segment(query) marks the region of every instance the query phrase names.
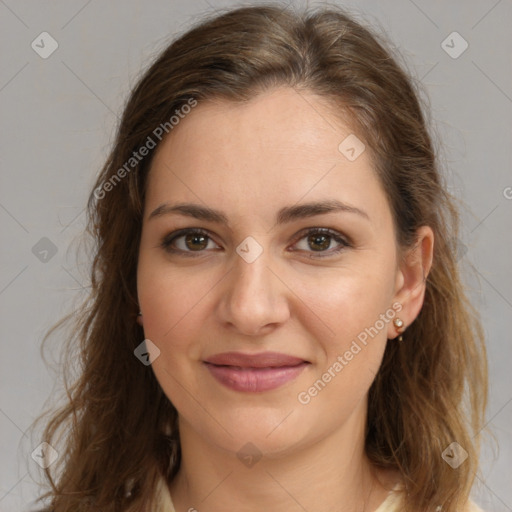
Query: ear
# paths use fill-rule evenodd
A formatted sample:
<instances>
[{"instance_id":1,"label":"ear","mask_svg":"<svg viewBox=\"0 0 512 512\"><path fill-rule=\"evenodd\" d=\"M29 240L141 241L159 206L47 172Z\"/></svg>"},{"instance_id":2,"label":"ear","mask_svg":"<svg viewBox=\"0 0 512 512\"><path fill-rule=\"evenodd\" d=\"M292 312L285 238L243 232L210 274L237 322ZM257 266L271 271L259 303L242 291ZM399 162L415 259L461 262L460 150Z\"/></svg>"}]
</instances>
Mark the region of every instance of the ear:
<instances>
[{"instance_id":1,"label":"ear","mask_svg":"<svg viewBox=\"0 0 512 512\"><path fill-rule=\"evenodd\" d=\"M423 304L426 286L426 280L431 268L433 258L434 236L432 229L428 226L423 226L416 231L416 242L411 248L406 250L398 266L395 287L395 291L394 302L402 305L401 309L396 308L397 315L404 323L402 333L415 320L421 309ZM393 339L399 334L394 325L390 322L388 330L388 338Z\"/></svg>"},{"instance_id":2,"label":"ear","mask_svg":"<svg viewBox=\"0 0 512 512\"><path fill-rule=\"evenodd\" d=\"M141 326L143 326L143 323L142 314L138 314L140 315L137 315L136 319L137 323Z\"/></svg>"}]
</instances>

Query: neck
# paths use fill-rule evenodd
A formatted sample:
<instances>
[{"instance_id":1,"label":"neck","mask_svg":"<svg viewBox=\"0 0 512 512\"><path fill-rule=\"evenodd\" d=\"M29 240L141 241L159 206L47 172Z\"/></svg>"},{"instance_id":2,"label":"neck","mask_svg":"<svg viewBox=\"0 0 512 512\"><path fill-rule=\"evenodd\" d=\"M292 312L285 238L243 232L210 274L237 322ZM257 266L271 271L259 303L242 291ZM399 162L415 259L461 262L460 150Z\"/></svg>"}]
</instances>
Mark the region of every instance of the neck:
<instances>
[{"instance_id":1,"label":"neck","mask_svg":"<svg viewBox=\"0 0 512 512\"><path fill-rule=\"evenodd\" d=\"M235 446L232 452L209 443L180 418L180 431L182 458L180 469L170 486L171 495L177 512L196 510L203 512L215 512L229 510L241 512L252 512L264 510L314 510L318 512L374 512L385 498L396 479L396 474L376 470L370 463L364 453L364 435L365 415L358 411L345 422L342 428L305 446L289 448L287 454L276 457L265 456L252 465L242 463L237 456Z\"/></svg>"}]
</instances>

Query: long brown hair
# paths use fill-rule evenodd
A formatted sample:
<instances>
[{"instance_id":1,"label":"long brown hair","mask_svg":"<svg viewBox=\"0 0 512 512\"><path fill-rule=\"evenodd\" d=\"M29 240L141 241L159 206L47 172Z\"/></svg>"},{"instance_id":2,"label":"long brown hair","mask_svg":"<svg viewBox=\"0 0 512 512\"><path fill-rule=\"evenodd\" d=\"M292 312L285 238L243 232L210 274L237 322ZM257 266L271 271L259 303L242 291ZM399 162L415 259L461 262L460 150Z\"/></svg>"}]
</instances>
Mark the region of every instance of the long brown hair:
<instances>
[{"instance_id":1,"label":"long brown hair","mask_svg":"<svg viewBox=\"0 0 512 512\"><path fill-rule=\"evenodd\" d=\"M63 435L59 460L45 471L52 488L47 494L54 512L153 510L158 502L158 482L170 482L180 466L180 452L176 410L163 393L150 367L143 365L132 353L145 337L135 319L138 310L136 275L146 180L154 148L145 157L131 161L143 146L157 145L172 128L171 117L186 106L216 97L238 103L279 85L312 92L329 101L333 112L350 119L350 126L367 147L393 213L398 247L402 250L414 245L416 229L428 224L435 233L434 263L426 283L425 303L418 317L405 333L403 343L388 343L381 368L369 392L366 453L375 466L399 469L405 485L405 510L431 511L442 505L443 512L460 511L468 498L478 465L479 436L487 399L487 370L482 328L465 295L458 271L456 247L459 225L456 203L443 184L418 85L398 62L400 58L383 37L369 31L344 10L333 6L298 13L271 4L235 9L202 21L166 47L135 86L124 110L111 153L99 176L87 204L88 234L94 242L90 296L79 309L57 325L74 319L67 353L79 355L79 375L67 388L68 402L51 417L44 432L44 440L55 446ZM442 452L455 440L470 456L456 471L442 459Z\"/></svg>"}]
</instances>

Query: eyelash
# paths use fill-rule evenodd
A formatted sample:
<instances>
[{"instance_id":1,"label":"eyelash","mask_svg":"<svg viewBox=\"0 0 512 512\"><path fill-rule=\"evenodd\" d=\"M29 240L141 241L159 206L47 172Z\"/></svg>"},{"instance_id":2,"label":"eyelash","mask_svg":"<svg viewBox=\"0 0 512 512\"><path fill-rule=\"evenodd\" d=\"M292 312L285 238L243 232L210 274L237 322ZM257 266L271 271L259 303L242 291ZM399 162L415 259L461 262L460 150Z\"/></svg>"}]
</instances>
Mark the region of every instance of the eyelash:
<instances>
[{"instance_id":1,"label":"eyelash","mask_svg":"<svg viewBox=\"0 0 512 512\"><path fill-rule=\"evenodd\" d=\"M301 234L294 243L294 245L304 238L314 234L328 235L336 242L340 244L338 248L325 251L306 251L311 253L310 258L326 258L337 254L347 248L353 247L351 243L337 232L328 228L309 228L305 231L301 232ZM199 228L185 228L172 233L164 237L160 245L167 253L178 254L188 257L196 257L206 250L194 251L187 251L173 248L172 245L177 239L189 234L198 235L202 235L213 241L208 232Z\"/></svg>"}]
</instances>

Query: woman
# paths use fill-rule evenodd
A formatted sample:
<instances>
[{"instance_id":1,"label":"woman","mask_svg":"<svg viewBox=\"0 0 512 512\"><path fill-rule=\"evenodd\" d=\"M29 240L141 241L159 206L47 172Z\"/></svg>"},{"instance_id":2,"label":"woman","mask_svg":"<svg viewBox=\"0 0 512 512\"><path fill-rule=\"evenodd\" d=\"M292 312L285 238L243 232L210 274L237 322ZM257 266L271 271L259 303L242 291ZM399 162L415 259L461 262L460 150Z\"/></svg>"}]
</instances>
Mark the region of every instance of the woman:
<instances>
[{"instance_id":1,"label":"woman","mask_svg":"<svg viewBox=\"0 0 512 512\"><path fill-rule=\"evenodd\" d=\"M53 511L264 511L477 511L468 497L478 465L478 448L487 394L485 352L481 327L462 290L451 240L457 239L458 214L439 174L434 149L412 80L398 65L385 43L338 8L296 14L278 6L236 9L201 23L171 44L140 79L126 106L112 152L89 198L89 230L97 244L92 273L92 296L81 310L76 330L81 346L82 373L69 392L70 402L50 420L43 438L53 446L61 433L67 437L58 460L46 470L53 489L48 493Z\"/></svg>"}]
</instances>

